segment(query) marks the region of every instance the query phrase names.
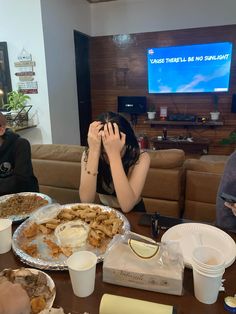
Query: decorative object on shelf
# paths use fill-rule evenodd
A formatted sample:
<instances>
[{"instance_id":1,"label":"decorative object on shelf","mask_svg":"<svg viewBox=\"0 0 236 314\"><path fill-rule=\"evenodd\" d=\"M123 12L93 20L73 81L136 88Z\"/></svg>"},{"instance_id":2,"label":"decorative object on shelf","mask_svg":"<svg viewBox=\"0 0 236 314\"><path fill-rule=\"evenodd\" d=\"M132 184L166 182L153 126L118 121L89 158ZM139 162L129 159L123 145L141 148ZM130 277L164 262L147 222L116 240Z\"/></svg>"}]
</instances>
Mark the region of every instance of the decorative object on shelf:
<instances>
[{"instance_id":1,"label":"decorative object on shelf","mask_svg":"<svg viewBox=\"0 0 236 314\"><path fill-rule=\"evenodd\" d=\"M160 109L160 119L162 120L166 120L167 118L167 107L165 106L161 106Z\"/></svg>"},{"instance_id":2,"label":"decorative object on shelf","mask_svg":"<svg viewBox=\"0 0 236 314\"><path fill-rule=\"evenodd\" d=\"M219 120L220 113L218 107L218 95L214 94L213 95L213 101L214 111L210 112L211 120L215 121L218 120Z\"/></svg>"},{"instance_id":3,"label":"decorative object on shelf","mask_svg":"<svg viewBox=\"0 0 236 314\"><path fill-rule=\"evenodd\" d=\"M36 65L35 61L32 61L32 57L31 54L24 49L23 48L21 52L18 56L18 60L20 61L14 63L15 67L17 68L17 72L15 74L19 79L18 86L18 88L22 93L27 94L37 94L38 92L38 85L36 81L34 81L34 79L35 73L34 68Z\"/></svg>"},{"instance_id":4,"label":"decorative object on shelf","mask_svg":"<svg viewBox=\"0 0 236 314\"><path fill-rule=\"evenodd\" d=\"M20 91L16 91L12 90L14 91L9 92L7 96L8 96L8 100L4 107L5 108L9 111L6 115L7 121L9 126L25 126L28 122L28 113L29 111L32 107L32 105L27 105L27 101L30 100L30 96L24 94Z\"/></svg>"},{"instance_id":5,"label":"decorative object on shelf","mask_svg":"<svg viewBox=\"0 0 236 314\"><path fill-rule=\"evenodd\" d=\"M156 113L156 109L154 104L149 104L148 107L147 116L148 114L148 119L152 120L155 119Z\"/></svg>"},{"instance_id":6,"label":"decorative object on shelf","mask_svg":"<svg viewBox=\"0 0 236 314\"><path fill-rule=\"evenodd\" d=\"M8 102L3 106L8 110L18 111L22 109L23 109L26 104L27 101L30 100L30 96L26 95L20 91L15 91L13 90L7 94L8 98Z\"/></svg>"}]
</instances>

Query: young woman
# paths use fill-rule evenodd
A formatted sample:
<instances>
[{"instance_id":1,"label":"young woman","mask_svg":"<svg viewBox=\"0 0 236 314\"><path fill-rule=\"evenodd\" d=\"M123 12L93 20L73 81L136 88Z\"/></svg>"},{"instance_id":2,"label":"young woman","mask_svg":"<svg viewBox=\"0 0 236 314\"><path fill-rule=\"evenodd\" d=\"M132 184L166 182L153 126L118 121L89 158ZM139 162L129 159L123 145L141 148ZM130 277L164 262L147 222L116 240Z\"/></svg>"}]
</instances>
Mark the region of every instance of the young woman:
<instances>
[{"instance_id":1,"label":"young woman","mask_svg":"<svg viewBox=\"0 0 236 314\"><path fill-rule=\"evenodd\" d=\"M81 162L81 178L79 191L81 202L91 203L95 201L96 193L98 193L101 203L115 208L119 208L125 213L132 210L141 211L145 211L144 203L140 196L145 182L150 163L150 158L147 152L140 152L139 146L133 130L129 122L122 116L116 113L110 112L101 114L90 126L88 133L88 147L83 154Z\"/></svg>"}]
</instances>

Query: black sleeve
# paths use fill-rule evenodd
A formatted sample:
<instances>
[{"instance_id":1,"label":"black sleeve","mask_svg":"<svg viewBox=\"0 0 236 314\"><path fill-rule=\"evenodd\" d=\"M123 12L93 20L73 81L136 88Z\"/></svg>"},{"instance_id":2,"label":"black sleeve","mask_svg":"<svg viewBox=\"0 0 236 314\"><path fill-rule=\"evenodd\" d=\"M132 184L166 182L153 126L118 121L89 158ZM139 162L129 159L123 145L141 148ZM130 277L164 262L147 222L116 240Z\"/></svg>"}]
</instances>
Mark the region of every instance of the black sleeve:
<instances>
[{"instance_id":1,"label":"black sleeve","mask_svg":"<svg viewBox=\"0 0 236 314\"><path fill-rule=\"evenodd\" d=\"M29 142L25 139L21 138L18 138L15 145L14 154L14 167L12 176L0 180L0 195L8 194L23 191L27 191L31 180L33 176L33 172L31 160L31 150Z\"/></svg>"}]
</instances>

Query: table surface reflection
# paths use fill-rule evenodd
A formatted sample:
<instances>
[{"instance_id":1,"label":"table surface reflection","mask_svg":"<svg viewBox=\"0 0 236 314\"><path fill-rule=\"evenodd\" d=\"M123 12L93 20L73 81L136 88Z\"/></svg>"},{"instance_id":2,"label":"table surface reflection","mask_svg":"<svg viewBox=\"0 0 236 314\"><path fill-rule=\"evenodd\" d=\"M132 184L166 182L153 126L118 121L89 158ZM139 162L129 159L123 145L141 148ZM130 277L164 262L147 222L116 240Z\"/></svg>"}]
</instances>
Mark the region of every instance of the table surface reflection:
<instances>
[{"instance_id":1,"label":"table surface reflection","mask_svg":"<svg viewBox=\"0 0 236 314\"><path fill-rule=\"evenodd\" d=\"M160 303L172 305L177 309L177 313L196 314L216 314L227 313L224 309L224 296L233 296L236 292L235 280L236 276L236 263L227 268L223 277L225 280L224 284L225 292L220 292L217 302L211 305L206 305L201 303L194 297L193 286L192 270L188 269L185 269L184 276L184 292L183 296L177 296L155 292L147 291L104 283L102 280L102 263L97 265L95 290L92 295L86 298L78 298L73 294L68 271L45 271L51 276L55 283L56 287L56 296L53 307L63 307L66 313L77 314L81 314L85 312L92 314L98 314L100 301L103 294L106 293ZM11 251L7 253L0 255L0 270L7 268L11 268L15 269L21 267L28 267L24 264ZM129 213L126 216L130 222L132 231L138 233L148 236L150 236L150 227L146 227L138 225L140 214L138 213ZM236 234L230 234L235 241L236 239ZM160 241L161 235L156 239Z\"/></svg>"}]
</instances>

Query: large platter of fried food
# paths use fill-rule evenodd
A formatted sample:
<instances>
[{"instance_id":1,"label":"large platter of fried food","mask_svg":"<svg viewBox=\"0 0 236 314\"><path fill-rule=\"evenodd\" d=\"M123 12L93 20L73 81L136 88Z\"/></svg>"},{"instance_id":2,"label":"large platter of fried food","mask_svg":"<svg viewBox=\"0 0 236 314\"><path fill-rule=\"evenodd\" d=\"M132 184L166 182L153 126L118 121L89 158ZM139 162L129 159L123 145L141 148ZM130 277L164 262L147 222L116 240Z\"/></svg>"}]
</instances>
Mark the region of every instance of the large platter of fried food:
<instances>
[{"instance_id":1,"label":"large platter of fried food","mask_svg":"<svg viewBox=\"0 0 236 314\"><path fill-rule=\"evenodd\" d=\"M64 205L56 204L52 204L44 207L35 212L32 216L20 225L13 234L12 248L14 253L25 263L31 266L42 269L59 270L63 270L67 269L66 260L72 253L81 250L88 250L94 252L98 258L98 262L102 261L107 247L116 234L122 234L126 231L130 230L130 226L126 217L120 212L107 206L92 204L77 203Z\"/></svg>"},{"instance_id":2,"label":"large platter of fried food","mask_svg":"<svg viewBox=\"0 0 236 314\"><path fill-rule=\"evenodd\" d=\"M0 218L6 218L10 219L14 222L18 222L23 220L27 218L36 210L42 207L52 203L52 199L48 196L44 194L35 192L20 192L22 193L11 194L5 195L0 197Z\"/></svg>"},{"instance_id":3,"label":"large platter of fried food","mask_svg":"<svg viewBox=\"0 0 236 314\"><path fill-rule=\"evenodd\" d=\"M22 268L18 269L5 269L0 272L0 284L5 281L9 281L13 283L17 283L21 285L26 291L30 299L31 309L31 313L34 314L39 313L44 310L51 308L53 304L56 295L55 286L54 282L50 276L40 270L28 268Z\"/></svg>"}]
</instances>

